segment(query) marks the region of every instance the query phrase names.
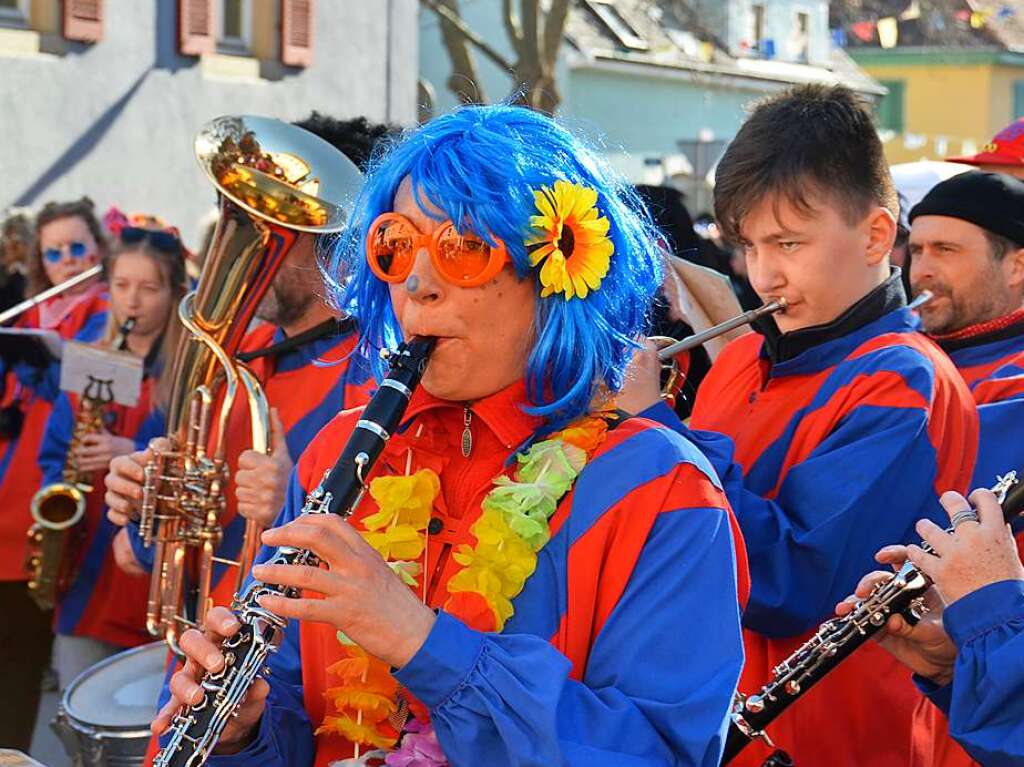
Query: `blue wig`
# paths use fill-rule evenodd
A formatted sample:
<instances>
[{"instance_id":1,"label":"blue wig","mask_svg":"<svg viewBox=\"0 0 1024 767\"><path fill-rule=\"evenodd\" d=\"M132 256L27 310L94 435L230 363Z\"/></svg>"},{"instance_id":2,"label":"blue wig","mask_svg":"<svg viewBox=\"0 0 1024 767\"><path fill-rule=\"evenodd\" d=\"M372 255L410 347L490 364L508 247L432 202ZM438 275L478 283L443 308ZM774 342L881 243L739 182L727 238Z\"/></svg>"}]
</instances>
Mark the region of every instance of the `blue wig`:
<instances>
[{"instance_id":1,"label":"blue wig","mask_svg":"<svg viewBox=\"0 0 1024 767\"><path fill-rule=\"evenodd\" d=\"M334 305L356 318L362 335L359 352L372 361L378 380L383 373L378 351L402 338L391 304L388 285L373 274L365 260L365 238L370 224L381 213L391 211L397 190L404 177L410 177L418 200L428 200L459 228L469 230L486 239L492 235L503 240L520 278L534 281L540 294L539 267L531 268L524 240L531 234L529 218L537 213L533 191L561 179L597 190L599 214L608 217L614 250L608 272L597 291L567 301L560 292L538 300L535 321L536 340L529 356L526 381L531 413L544 417L552 430L587 412L596 389L601 383L613 392L619 390L639 336L646 332L651 301L661 281L661 263L655 230L648 214L630 186L573 135L551 119L524 108L500 105L462 108L438 118L408 134L372 164L346 235L339 240L324 268Z\"/></svg>"}]
</instances>

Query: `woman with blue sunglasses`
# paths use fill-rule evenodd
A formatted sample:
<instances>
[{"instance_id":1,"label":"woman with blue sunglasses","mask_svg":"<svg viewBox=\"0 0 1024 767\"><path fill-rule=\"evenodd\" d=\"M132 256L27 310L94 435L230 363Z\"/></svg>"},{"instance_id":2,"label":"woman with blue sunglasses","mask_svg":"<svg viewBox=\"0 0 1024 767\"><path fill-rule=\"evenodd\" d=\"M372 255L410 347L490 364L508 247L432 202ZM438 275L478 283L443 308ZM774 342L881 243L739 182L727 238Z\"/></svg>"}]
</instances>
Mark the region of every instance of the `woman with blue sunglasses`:
<instances>
[{"instance_id":1,"label":"woman with blue sunglasses","mask_svg":"<svg viewBox=\"0 0 1024 767\"><path fill-rule=\"evenodd\" d=\"M36 257L30 260L28 267L29 276L28 295L34 295L49 287L63 283L101 262L107 253L107 241L102 227L94 212L94 206L90 199L82 198L71 202L52 202L43 207L36 218ZM85 298L103 290L96 279L77 285L40 305L39 326L56 328L70 311Z\"/></svg>"},{"instance_id":2,"label":"woman with blue sunglasses","mask_svg":"<svg viewBox=\"0 0 1024 767\"><path fill-rule=\"evenodd\" d=\"M26 531L31 523L30 500L43 481L37 457L44 428L58 392L54 371L18 366L18 371L0 362L3 386L0 402L0 613L6 617L0 628L0 677L5 681L5 694L0 702L0 743L27 751L34 726L42 674L48 665L52 640L51 613L40 610L29 596L24 566ZM106 241L90 200L86 199L46 204L36 218L36 251L29 263L29 295L83 272L106 256ZM107 298L106 285L95 279L29 309L17 321L18 327L51 329L65 339L95 341L103 334L106 324Z\"/></svg>"}]
</instances>

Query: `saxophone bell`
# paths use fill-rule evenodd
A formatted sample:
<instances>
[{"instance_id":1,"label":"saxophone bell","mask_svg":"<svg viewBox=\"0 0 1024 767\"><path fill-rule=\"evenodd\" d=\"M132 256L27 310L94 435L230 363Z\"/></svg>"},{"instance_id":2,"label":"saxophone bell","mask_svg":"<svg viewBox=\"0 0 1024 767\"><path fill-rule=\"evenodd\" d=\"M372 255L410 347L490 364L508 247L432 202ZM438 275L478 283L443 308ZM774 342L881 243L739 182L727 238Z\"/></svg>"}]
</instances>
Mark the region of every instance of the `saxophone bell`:
<instances>
[{"instance_id":1,"label":"saxophone bell","mask_svg":"<svg viewBox=\"0 0 1024 767\"><path fill-rule=\"evenodd\" d=\"M52 609L61 593L67 589L76 573L81 544L85 533L83 522L86 509L86 497L93 489L90 474L79 469L76 453L86 436L104 431L104 414L114 398L110 382L90 377L81 397L64 466L62 481L49 484L35 493L30 502L30 511L34 521L28 532L28 546L24 565L29 577L28 584L29 593L42 610ZM135 324L135 318L129 318L119 330L113 346L120 347Z\"/></svg>"}]
</instances>

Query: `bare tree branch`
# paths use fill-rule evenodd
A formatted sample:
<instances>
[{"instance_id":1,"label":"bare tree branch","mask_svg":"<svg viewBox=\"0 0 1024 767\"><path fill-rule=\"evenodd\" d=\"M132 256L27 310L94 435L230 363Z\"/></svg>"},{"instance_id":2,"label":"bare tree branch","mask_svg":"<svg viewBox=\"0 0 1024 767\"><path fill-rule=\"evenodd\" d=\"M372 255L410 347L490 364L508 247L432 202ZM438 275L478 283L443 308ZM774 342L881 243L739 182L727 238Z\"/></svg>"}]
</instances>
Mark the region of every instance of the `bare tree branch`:
<instances>
[{"instance_id":1,"label":"bare tree branch","mask_svg":"<svg viewBox=\"0 0 1024 767\"><path fill-rule=\"evenodd\" d=\"M513 0L502 0L502 15L503 21L507 35L518 58L522 58L523 54L522 47L522 32L513 4Z\"/></svg>"},{"instance_id":2,"label":"bare tree branch","mask_svg":"<svg viewBox=\"0 0 1024 767\"><path fill-rule=\"evenodd\" d=\"M487 97L477 71L475 61L466 38L443 16L440 20L440 28L443 44L447 50L452 69L447 82L448 88L462 104L487 103ZM441 7L455 14L459 13L458 0L441 0Z\"/></svg>"},{"instance_id":3,"label":"bare tree branch","mask_svg":"<svg viewBox=\"0 0 1024 767\"><path fill-rule=\"evenodd\" d=\"M545 18L541 56L546 68L553 70L557 61L557 57L563 40L568 13L572 0L552 0L552 4Z\"/></svg>"},{"instance_id":4,"label":"bare tree branch","mask_svg":"<svg viewBox=\"0 0 1024 767\"><path fill-rule=\"evenodd\" d=\"M435 13L443 22L447 22L456 31L485 56L506 71L513 71L515 66L486 42L463 22L459 13L451 8L441 4L438 0L420 0L423 4Z\"/></svg>"},{"instance_id":5,"label":"bare tree branch","mask_svg":"<svg viewBox=\"0 0 1024 767\"><path fill-rule=\"evenodd\" d=\"M550 9L543 13L540 0L502 0L501 9L503 27L511 48L515 51L516 60L511 62L463 21L459 8L459 0L420 0L422 6L433 12L440 20L442 36L453 69L447 86L464 103L479 103L487 101L476 68L473 54L475 49L509 74L512 79L512 94L516 101L530 108L553 114L562 100L556 79L557 61L572 0L550 0Z\"/></svg>"},{"instance_id":6,"label":"bare tree branch","mask_svg":"<svg viewBox=\"0 0 1024 767\"><path fill-rule=\"evenodd\" d=\"M520 0L522 24L522 54L519 64L522 65L531 62L537 62L539 58L539 0Z\"/></svg>"}]
</instances>

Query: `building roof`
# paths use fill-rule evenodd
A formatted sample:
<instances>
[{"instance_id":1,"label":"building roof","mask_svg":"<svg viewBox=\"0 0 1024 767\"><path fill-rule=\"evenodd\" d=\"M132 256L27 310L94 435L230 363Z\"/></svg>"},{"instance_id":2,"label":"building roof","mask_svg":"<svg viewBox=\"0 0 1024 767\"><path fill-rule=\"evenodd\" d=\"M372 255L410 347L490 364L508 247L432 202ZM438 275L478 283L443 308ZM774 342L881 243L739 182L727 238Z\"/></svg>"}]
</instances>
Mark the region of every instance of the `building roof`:
<instances>
[{"instance_id":1,"label":"building roof","mask_svg":"<svg viewBox=\"0 0 1024 767\"><path fill-rule=\"evenodd\" d=\"M715 32L702 26L697 13L683 0L654 4L646 0L576 0L567 20L566 38L585 60L651 66L683 72L695 72L784 85L809 82L842 83L860 92L880 96L886 91L841 49L833 49L828 64L821 66L785 62L755 57L733 57Z\"/></svg>"},{"instance_id":2,"label":"building roof","mask_svg":"<svg viewBox=\"0 0 1024 767\"><path fill-rule=\"evenodd\" d=\"M830 27L844 29L847 47L855 52L882 48L874 25L878 20L889 17L897 19L898 36L896 49L946 49L955 48L963 50L1024 52L1024 0L887 0L845 0L830 3Z\"/></svg>"}]
</instances>

